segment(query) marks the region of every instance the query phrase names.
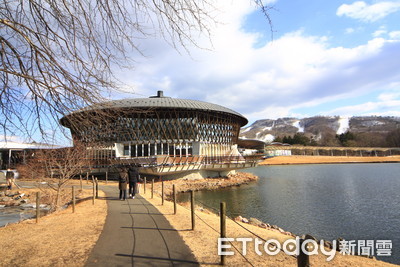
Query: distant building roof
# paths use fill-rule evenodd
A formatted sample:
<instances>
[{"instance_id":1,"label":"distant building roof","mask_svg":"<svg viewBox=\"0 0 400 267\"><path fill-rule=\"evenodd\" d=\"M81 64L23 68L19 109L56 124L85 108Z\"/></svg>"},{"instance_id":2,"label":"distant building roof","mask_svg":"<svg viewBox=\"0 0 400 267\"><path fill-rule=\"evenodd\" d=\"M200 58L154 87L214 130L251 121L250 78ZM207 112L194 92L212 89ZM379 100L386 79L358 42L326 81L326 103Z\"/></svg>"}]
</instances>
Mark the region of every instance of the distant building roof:
<instances>
[{"instance_id":1,"label":"distant building roof","mask_svg":"<svg viewBox=\"0 0 400 267\"><path fill-rule=\"evenodd\" d=\"M238 142L238 146L243 148L252 149L264 149L264 147L266 144L265 142L260 140L254 139L239 139Z\"/></svg>"},{"instance_id":2,"label":"distant building roof","mask_svg":"<svg viewBox=\"0 0 400 267\"><path fill-rule=\"evenodd\" d=\"M59 148L60 146L53 145L49 144L39 143L34 142L32 143L25 143L9 141L0 141L0 149L44 149Z\"/></svg>"}]
</instances>

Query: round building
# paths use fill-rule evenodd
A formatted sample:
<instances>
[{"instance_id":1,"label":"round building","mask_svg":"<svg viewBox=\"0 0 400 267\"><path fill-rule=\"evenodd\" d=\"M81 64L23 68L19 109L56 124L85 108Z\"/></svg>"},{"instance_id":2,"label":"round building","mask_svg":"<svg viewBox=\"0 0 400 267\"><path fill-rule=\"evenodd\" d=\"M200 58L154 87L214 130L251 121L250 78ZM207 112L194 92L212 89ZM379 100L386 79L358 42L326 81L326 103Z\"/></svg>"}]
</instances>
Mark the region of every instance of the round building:
<instances>
[{"instance_id":1,"label":"round building","mask_svg":"<svg viewBox=\"0 0 400 267\"><path fill-rule=\"evenodd\" d=\"M69 128L75 144L79 142L84 144L93 151L95 151L95 159L142 166L141 171L159 175L164 173L181 172L204 169L209 170L226 170L238 168L240 164L248 166L246 159L239 154L237 147L239 132L241 127L247 124L247 119L237 112L219 105L200 101L165 97L162 91L158 91L157 96L110 101L90 106L63 117L60 121L62 125Z\"/></svg>"}]
</instances>

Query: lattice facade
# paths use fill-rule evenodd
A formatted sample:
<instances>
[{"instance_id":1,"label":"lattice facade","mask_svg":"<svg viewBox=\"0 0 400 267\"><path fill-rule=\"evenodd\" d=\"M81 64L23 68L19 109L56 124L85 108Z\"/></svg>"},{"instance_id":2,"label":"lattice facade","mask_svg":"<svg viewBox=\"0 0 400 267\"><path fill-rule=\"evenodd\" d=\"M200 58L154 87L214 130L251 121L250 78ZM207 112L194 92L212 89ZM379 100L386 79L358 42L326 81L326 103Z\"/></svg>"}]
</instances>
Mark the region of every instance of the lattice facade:
<instances>
[{"instance_id":1,"label":"lattice facade","mask_svg":"<svg viewBox=\"0 0 400 267\"><path fill-rule=\"evenodd\" d=\"M63 118L61 122L64 126L69 127L74 140L93 146L109 147L115 149L117 157L145 157L161 155L167 155L177 157L197 155L212 156L230 155L233 146L237 144L240 127L246 124L247 120L239 114L223 107L205 102L158 97L154 99L139 99L121 104L120 102L97 108L90 108L73 113Z\"/></svg>"},{"instance_id":2,"label":"lattice facade","mask_svg":"<svg viewBox=\"0 0 400 267\"><path fill-rule=\"evenodd\" d=\"M132 113L126 110L120 113L113 111L115 114L115 118L106 117L102 119L100 114L88 114L92 121L97 121L102 123L88 123L78 119L71 130L75 138L85 143L94 143L103 145L116 143L129 142L136 144L157 143L165 142L170 143L176 141L189 142L200 141L198 142L233 144L237 142L240 125L235 117L224 114L214 114L203 111L172 110L152 110L144 112ZM97 118L93 117L100 116Z\"/></svg>"}]
</instances>

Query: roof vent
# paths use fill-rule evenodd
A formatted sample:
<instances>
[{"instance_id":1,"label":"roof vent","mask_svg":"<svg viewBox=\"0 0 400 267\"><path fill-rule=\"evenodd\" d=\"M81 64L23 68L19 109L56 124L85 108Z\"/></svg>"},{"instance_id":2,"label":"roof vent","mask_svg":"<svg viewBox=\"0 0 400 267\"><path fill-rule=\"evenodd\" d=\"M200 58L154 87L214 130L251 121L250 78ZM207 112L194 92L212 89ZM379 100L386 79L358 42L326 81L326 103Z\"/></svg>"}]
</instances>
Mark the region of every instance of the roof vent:
<instances>
[{"instance_id":1,"label":"roof vent","mask_svg":"<svg viewBox=\"0 0 400 267\"><path fill-rule=\"evenodd\" d=\"M155 96L150 96L150 98L166 98L164 95L162 90L158 90L160 91L157 91L157 95Z\"/></svg>"}]
</instances>

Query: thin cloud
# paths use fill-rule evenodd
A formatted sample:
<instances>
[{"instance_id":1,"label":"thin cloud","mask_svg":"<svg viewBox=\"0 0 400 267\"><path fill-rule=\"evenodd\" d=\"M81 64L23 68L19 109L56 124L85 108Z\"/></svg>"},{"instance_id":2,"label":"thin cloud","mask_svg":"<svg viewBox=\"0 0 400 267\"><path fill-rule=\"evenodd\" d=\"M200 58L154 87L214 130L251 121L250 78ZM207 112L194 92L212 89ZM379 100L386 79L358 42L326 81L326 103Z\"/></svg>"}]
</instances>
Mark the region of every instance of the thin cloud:
<instances>
[{"instance_id":1,"label":"thin cloud","mask_svg":"<svg viewBox=\"0 0 400 267\"><path fill-rule=\"evenodd\" d=\"M134 72L124 74L127 83L135 84L135 91L146 96L153 95L157 89L164 89L167 96L200 100L222 105L235 110L248 117L250 122L259 119L303 115L302 109L319 106L351 97L356 98L372 92L383 92L391 89L386 85L400 81L400 62L396 59L400 58L400 41L390 41L383 38L375 38L364 44L352 48L332 47L327 36L307 36L302 30L288 33L261 47L254 48L258 35L253 33L244 32L241 23L251 10L242 6L231 11L234 5L227 5L226 11L229 15L225 23L219 25L213 32L213 50L192 49L190 57L160 44L152 44L159 49L152 51L153 57L145 59ZM369 110L354 109L353 112L372 112L373 104ZM392 106L394 113L398 111L398 107ZM303 114L310 117L316 114ZM324 108L324 112L332 113ZM358 115L361 113L354 113L350 115ZM331 111L335 112L334 106Z\"/></svg>"},{"instance_id":2,"label":"thin cloud","mask_svg":"<svg viewBox=\"0 0 400 267\"><path fill-rule=\"evenodd\" d=\"M371 35L374 37L379 37L383 35L387 34L387 32L386 27L382 26Z\"/></svg>"},{"instance_id":3,"label":"thin cloud","mask_svg":"<svg viewBox=\"0 0 400 267\"><path fill-rule=\"evenodd\" d=\"M400 2L389 2L389 1L374 3L376 4L369 5L363 1L358 1L351 4L344 4L339 7L336 12L337 16L345 16L365 22L374 22L379 20L387 16L392 13L394 13L400 10Z\"/></svg>"},{"instance_id":4,"label":"thin cloud","mask_svg":"<svg viewBox=\"0 0 400 267\"><path fill-rule=\"evenodd\" d=\"M394 32L390 32L389 35L391 39L400 40L400 31L392 31Z\"/></svg>"}]
</instances>

